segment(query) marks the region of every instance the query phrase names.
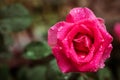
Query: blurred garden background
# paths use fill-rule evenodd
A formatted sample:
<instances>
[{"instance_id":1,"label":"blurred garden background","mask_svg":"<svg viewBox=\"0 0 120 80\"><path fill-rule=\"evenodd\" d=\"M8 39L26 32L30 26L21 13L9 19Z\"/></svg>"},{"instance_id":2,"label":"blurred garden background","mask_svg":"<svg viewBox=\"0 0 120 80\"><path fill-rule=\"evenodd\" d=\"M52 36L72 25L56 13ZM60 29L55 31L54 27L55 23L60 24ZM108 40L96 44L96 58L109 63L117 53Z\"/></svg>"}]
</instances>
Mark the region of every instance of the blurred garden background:
<instances>
[{"instance_id":1,"label":"blurred garden background","mask_svg":"<svg viewBox=\"0 0 120 80\"><path fill-rule=\"evenodd\" d=\"M120 23L120 0L0 0L0 80L120 80L120 37L115 34L114 27L116 23ZM71 9L77 7L87 7L94 11L95 15L104 19L107 29L112 36L114 37L113 44L113 48L110 59L107 60L105 64L106 64L105 68L102 69L95 73L72 73L64 74L60 72L58 68L55 60L50 48L47 43L47 32L49 28L57 22L60 21L65 20L65 17Z\"/></svg>"}]
</instances>

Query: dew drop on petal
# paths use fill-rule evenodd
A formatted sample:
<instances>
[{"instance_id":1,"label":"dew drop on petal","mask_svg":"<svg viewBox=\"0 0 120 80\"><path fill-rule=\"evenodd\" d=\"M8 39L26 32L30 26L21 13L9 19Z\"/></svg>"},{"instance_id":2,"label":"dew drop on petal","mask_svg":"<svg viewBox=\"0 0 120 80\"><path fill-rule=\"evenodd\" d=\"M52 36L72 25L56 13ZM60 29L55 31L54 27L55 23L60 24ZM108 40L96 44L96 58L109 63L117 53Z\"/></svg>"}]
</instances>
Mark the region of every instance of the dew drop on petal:
<instances>
[{"instance_id":1,"label":"dew drop on petal","mask_svg":"<svg viewBox=\"0 0 120 80\"><path fill-rule=\"evenodd\" d=\"M62 48L63 47L59 47L60 51Z\"/></svg>"},{"instance_id":2,"label":"dew drop on petal","mask_svg":"<svg viewBox=\"0 0 120 80\"><path fill-rule=\"evenodd\" d=\"M77 10L75 10L74 13L77 13Z\"/></svg>"},{"instance_id":3,"label":"dew drop on petal","mask_svg":"<svg viewBox=\"0 0 120 80\"><path fill-rule=\"evenodd\" d=\"M104 46L100 46L99 52L100 51L102 51L103 47Z\"/></svg>"},{"instance_id":4,"label":"dew drop on petal","mask_svg":"<svg viewBox=\"0 0 120 80\"><path fill-rule=\"evenodd\" d=\"M105 64L103 62L101 65L100 63L100 68L104 68Z\"/></svg>"},{"instance_id":5,"label":"dew drop on petal","mask_svg":"<svg viewBox=\"0 0 120 80\"><path fill-rule=\"evenodd\" d=\"M84 58L85 58L85 55L82 55L79 57Z\"/></svg>"},{"instance_id":6,"label":"dew drop on petal","mask_svg":"<svg viewBox=\"0 0 120 80\"><path fill-rule=\"evenodd\" d=\"M58 30L59 31L61 31L63 29L62 25Z\"/></svg>"},{"instance_id":7,"label":"dew drop on petal","mask_svg":"<svg viewBox=\"0 0 120 80\"><path fill-rule=\"evenodd\" d=\"M51 27L51 30L54 30L54 27Z\"/></svg>"},{"instance_id":8,"label":"dew drop on petal","mask_svg":"<svg viewBox=\"0 0 120 80\"><path fill-rule=\"evenodd\" d=\"M67 41L66 37L64 40Z\"/></svg>"},{"instance_id":9,"label":"dew drop on petal","mask_svg":"<svg viewBox=\"0 0 120 80\"><path fill-rule=\"evenodd\" d=\"M104 39L100 40L103 42L104 42Z\"/></svg>"},{"instance_id":10,"label":"dew drop on petal","mask_svg":"<svg viewBox=\"0 0 120 80\"><path fill-rule=\"evenodd\" d=\"M72 49L74 49L73 45L71 48Z\"/></svg>"},{"instance_id":11,"label":"dew drop on petal","mask_svg":"<svg viewBox=\"0 0 120 80\"><path fill-rule=\"evenodd\" d=\"M110 58L110 55L108 55L107 58Z\"/></svg>"}]
</instances>

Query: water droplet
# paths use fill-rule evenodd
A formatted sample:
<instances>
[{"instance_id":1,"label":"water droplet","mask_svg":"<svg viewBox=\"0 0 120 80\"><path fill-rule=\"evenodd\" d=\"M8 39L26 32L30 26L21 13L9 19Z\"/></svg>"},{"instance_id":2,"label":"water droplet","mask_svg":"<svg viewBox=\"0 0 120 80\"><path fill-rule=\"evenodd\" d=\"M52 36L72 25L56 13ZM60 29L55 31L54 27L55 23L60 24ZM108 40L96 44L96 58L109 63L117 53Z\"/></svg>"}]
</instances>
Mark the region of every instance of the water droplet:
<instances>
[{"instance_id":1,"label":"water droplet","mask_svg":"<svg viewBox=\"0 0 120 80\"><path fill-rule=\"evenodd\" d=\"M104 42L104 39L100 40L103 42Z\"/></svg>"},{"instance_id":2,"label":"water droplet","mask_svg":"<svg viewBox=\"0 0 120 80\"><path fill-rule=\"evenodd\" d=\"M81 58L85 58L85 55L81 55Z\"/></svg>"},{"instance_id":3,"label":"water droplet","mask_svg":"<svg viewBox=\"0 0 120 80\"><path fill-rule=\"evenodd\" d=\"M107 58L110 58L110 55L108 55Z\"/></svg>"},{"instance_id":4,"label":"water droplet","mask_svg":"<svg viewBox=\"0 0 120 80\"><path fill-rule=\"evenodd\" d=\"M54 27L51 27L51 30L54 30Z\"/></svg>"},{"instance_id":5,"label":"water droplet","mask_svg":"<svg viewBox=\"0 0 120 80\"><path fill-rule=\"evenodd\" d=\"M80 11L78 8L77 12L79 13Z\"/></svg>"},{"instance_id":6,"label":"water droplet","mask_svg":"<svg viewBox=\"0 0 120 80\"><path fill-rule=\"evenodd\" d=\"M75 13L77 13L77 10L74 10Z\"/></svg>"},{"instance_id":7,"label":"water droplet","mask_svg":"<svg viewBox=\"0 0 120 80\"><path fill-rule=\"evenodd\" d=\"M59 47L60 51L62 48L63 47Z\"/></svg>"},{"instance_id":8,"label":"water droplet","mask_svg":"<svg viewBox=\"0 0 120 80\"><path fill-rule=\"evenodd\" d=\"M100 66L100 68L104 68L105 64L103 63L101 63Z\"/></svg>"},{"instance_id":9,"label":"water droplet","mask_svg":"<svg viewBox=\"0 0 120 80\"><path fill-rule=\"evenodd\" d=\"M99 51L102 51L103 47L104 46L100 46Z\"/></svg>"},{"instance_id":10,"label":"water droplet","mask_svg":"<svg viewBox=\"0 0 120 80\"><path fill-rule=\"evenodd\" d=\"M60 31L61 31L63 27L62 26L57 30Z\"/></svg>"},{"instance_id":11,"label":"water droplet","mask_svg":"<svg viewBox=\"0 0 120 80\"><path fill-rule=\"evenodd\" d=\"M73 45L71 48L74 49Z\"/></svg>"},{"instance_id":12,"label":"water droplet","mask_svg":"<svg viewBox=\"0 0 120 80\"><path fill-rule=\"evenodd\" d=\"M67 41L67 38L63 39L66 41Z\"/></svg>"},{"instance_id":13,"label":"water droplet","mask_svg":"<svg viewBox=\"0 0 120 80\"><path fill-rule=\"evenodd\" d=\"M59 37L61 36L57 36L57 39L61 38Z\"/></svg>"}]
</instances>

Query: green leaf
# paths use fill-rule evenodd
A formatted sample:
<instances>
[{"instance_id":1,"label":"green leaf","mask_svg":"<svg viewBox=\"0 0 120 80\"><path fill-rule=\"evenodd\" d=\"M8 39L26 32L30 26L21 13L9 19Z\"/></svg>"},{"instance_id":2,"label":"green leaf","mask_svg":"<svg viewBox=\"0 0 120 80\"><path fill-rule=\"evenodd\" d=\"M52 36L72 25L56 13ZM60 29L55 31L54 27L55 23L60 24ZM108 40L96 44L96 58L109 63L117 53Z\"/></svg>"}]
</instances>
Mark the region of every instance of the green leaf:
<instances>
[{"instance_id":1,"label":"green leaf","mask_svg":"<svg viewBox=\"0 0 120 80\"><path fill-rule=\"evenodd\" d=\"M98 74L98 76L99 80L112 80L112 76L110 70L108 68L104 68L100 70L99 70L97 74Z\"/></svg>"},{"instance_id":2,"label":"green leaf","mask_svg":"<svg viewBox=\"0 0 120 80\"><path fill-rule=\"evenodd\" d=\"M43 58L49 55L50 53L51 55L51 50L49 46L48 46L46 42L34 42L30 43L29 45L27 45L23 56L28 59L38 59Z\"/></svg>"},{"instance_id":3,"label":"green leaf","mask_svg":"<svg viewBox=\"0 0 120 80\"><path fill-rule=\"evenodd\" d=\"M46 75L47 80L53 80L54 77L54 80L68 80L68 78L69 78L71 74L70 73L66 74L64 74L60 72L55 60L56 59L52 60L48 66L47 70Z\"/></svg>"},{"instance_id":4,"label":"green leaf","mask_svg":"<svg viewBox=\"0 0 120 80\"><path fill-rule=\"evenodd\" d=\"M21 31L27 28L27 26L28 28L31 23L31 18L29 17L14 17L12 18L8 18L0 20L0 28L1 32L6 32L7 33L12 32L16 32Z\"/></svg>"},{"instance_id":5,"label":"green leaf","mask_svg":"<svg viewBox=\"0 0 120 80\"><path fill-rule=\"evenodd\" d=\"M80 80L85 80L83 76L81 76L77 79Z\"/></svg>"},{"instance_id":6,"label":"green leaf","mask_svg":"<svg viewBox=\"0 0 120 80\"><path fill-rule=\"evenodd\" d=\"M36 66L38 67L31 68L27 68L27 67L22 69L19 71L18 80L45 80L46 76L45 77L46 67L44 66Z\"/></svg>"},{"instance_id":7,"label":"green leaf","mask_svg":"<svg viewBox=\"0 0 120 80\"><path fill-rule=\"evenodd\" d=\"M30 15L27 9L21 4L10 4L12 5L5 6L0 8L0 14L2 18L6 18L17 17L26 16L30 16Z\"/></svg>"},{"instance_id":8,"label":"green leaf","mask_svg":"<svg viewBox=\"0 0 120 80\"><path fill-rule=\"evenodd\" d=\"M4 45L7 47L13 44L13 39L11 35L7 34L3 34L4 38Z\"/></svg>"},{"instance_id":9,"label":"green leaf","mask_svg":"<svg viewBox=\"0 0 120 80\"><path fill-rule=\"evenodd\" d=\"M27 9L22 6L23 5L17 4L13 4L15 5L11 5L3 7L0 9L0 14L2 18L0 21L0 31L3 33L17 32L25 29L29 27L31 23L32 19Z\"/></svg>"}]
</instances>

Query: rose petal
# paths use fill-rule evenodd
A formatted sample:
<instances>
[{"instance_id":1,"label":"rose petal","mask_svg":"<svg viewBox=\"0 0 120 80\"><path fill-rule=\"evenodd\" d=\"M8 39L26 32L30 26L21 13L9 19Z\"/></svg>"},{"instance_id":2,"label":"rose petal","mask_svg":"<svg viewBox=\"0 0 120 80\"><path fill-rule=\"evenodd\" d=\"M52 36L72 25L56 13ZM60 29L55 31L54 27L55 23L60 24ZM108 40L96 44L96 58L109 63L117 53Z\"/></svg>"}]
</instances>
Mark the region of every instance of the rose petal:
<instances>
[{"instance_id":1,"label":"rose petal","mask_svg":"<svg viewBox=\"0 0 120 80\"><path fill-rule=\"evenodd\" d=\"M109 45L112 41L113 39L111 35L109 34L108 33L104 27L102 27L102 26L99 22L98 25L99 30L101 33L104 39L103 43L104 41L103 47L105 47L105 48L109 46ZM96 21L96 23L97 23L97 22Z\"/></svg>"},{"instance_id":2,"label":"rose petal","mask_svg":"<svg viewBox=\"0 0 120 80\"><path fill-rule=\"evenodd\" d=\"M100 64L100 68L103 68L104 66L104 64L105 60L109 58L110 57L110 53L112 50L112 44L108 44L110 45L105 49L104 54L103 53L99 66Z\"/></svg>"},{"instance_id":3,"label":"rose petal","mask_svg":"<svg viewBox=\"0 0 120 80\"><path fill-rule=\"evenodd\" d=\"M70 31L66 37L66 39L69 39L63 43L63 46L66 46L66 51L67 50L66 52L74 62L78 63L83 62L89 62L92 58L92 57L96 50L97 51L98 50L103 41L102 42L103 38L100 31L99 30L97 26L97 24L95 24L95 21L84 20L84 21L79 22L79 24L85 24L87 28L89 28L93 33L94 39L94 43L91 49L90 50L90 51L87 56L83 59L82 60L78 58L78 57L74 49L72 44L71 44L74 37L78 32L81 32L81 28L85 28L82 26L79 27L78 25L74 25L76 26ZM69 47L67 47L68 43L69 45ZM95 27L92 27L93 26Z\"/></svg>"},{"instance_id":4,"label":"rose petal","mask_svg":"<svg viewBox=\"0 0 120 80\"><path fill-rule=\"evenodd\" d=\"M60 38L62 39L63 37L63 35L64 37L66 32L66 35L68 30L69 32L69 29L71 25L71 24L63 21L61 22L60 22L51 27L48 31L48 44L52 47L54 47L57 43L57 39ZM64 31L63 30L62 33L57 33L60 32L61 32L60 30L64 27L65 28ZM64 33L64 35L61 34Z\"/></svg>"},{"instance_id":5,"label":"rose petal","mask_svg":"<svg viewBox=\"0 0 120 80\"><path fill-rule=\"evenodd\" d=\"M98 68L102 68L104 66L104 62L108 57L112 49L112 47L110 43L111 43L112 40L112 37L106 32L106 29L104 29L104 27L101 26L101 25L99 25L99 23L96 22L98 24L98 27L102 35L104 40L99 49L97 52L97 53L94 53L94 56L91 61L90 64L84 65L83 68L81 67L81 70L83 70L84 71L87 70L87 66L89 66L88 68L88 71L89 71L89 69L91 69L92 71L96 71ZM86 68L84 68L84 66L86 66ZM108 48L106 49L106 47ZM90 68L90 66L92 67ZM95 47L97 47L95 46ZM92 68L94 68L92 69ZM107 46L108 46L108 47ZM106 50L105 49L106 49Z\"/></svg>"},{"instance_id":6,"label":"rose petal","mask_svg":"<svg viewBox=\"0 0 120 80\"><path fill-rule=\"evenodd\" d=\"M96 18L96 17L92 11L90 9L86 8L73 8L67 16L66 19L67 22L73 22L71 23L76 22L77 22L84 19L92 19Z\"/></svg>"},{"instance_id":7,"label":"rose petal","mask_svg":"<svg viewBox=\"0 0 120 80\"><path fill-rule=\"evenodd\" d=\"M108 57L112 49L112 47L110 43L111 43L112 40L112 37L108 34L105 29L103 29L104 27L100 27L100 25L99 25L99 29L104 39L103 44L101 44L101 46L97 52L97 53L94 53L94 56L91 61L90 64L83 65L80 70L85 71L85 70L88 70L89 71L89 68L90 70L95 71L99 68L102 68L104 66L104 62ZM83 67L86 66L86 68ZM106 49L106 47L108 48ZM107 46L108 46L108 47ZM106 49L106 50L105 49ZM88 66L88 67L87 67Z\"/></svg>"},{"instance_id":8,"label":"rose petal","mask_svg":"<svg viewBox=\"0 0 120 80\"><path fill-rule=\"evenodd\" d=\"M61 40L65 39L66 35L70 32L73 27L74 27L72 23L63 22L65 23L61 23L63 24L59 26L61 26L58 30L57 35L57 39L61 41Z\"/></svg>"},{"instance_id":9,"label":"rose petal","mask_svg":"<svg viewBox=\"0 0 120 80\"><path fill-rule=\"evenodd\" d=\"M101 18L97 18L97 19L99 22L102 28L103 27L106 31L106 26L104 25L105 23L104 19Z\"/></svg>"},{"instance_id":10,"label":"rose petal","mask_svg":"<svg viewBox=\"0 0 120 80\"><path fill-rule=\"evenodd\" d=\"M93 32L88 28L90 27L88 27L84 24L79 24L79 23L77 24L81 26L79 26L80 32L82 34L87 35L91 37L92 39L93 35Z\"/></svg>"},{"instance_id":11,"label":"rose petal","mask_svg":"<svg viewBox=\"0 0 120 80\"><path fill-rule=\"evenodd\" d=\"M63 73L66 73L72 71L73 72L78 70L75 68L75 67L67 57L65 57L65 54L61 51L59 50L62 49L58 46L56 47L55 47L51 50L53 51L55 58L56 56L57 63L60 69Z\"/></svg>"},{"instance_id":12,"label":"rose petal","mask_svg":"<svg viewBox=\"0 0 120 80\"><path fill-rule=\"evenodd\" d=\"M77 64L76 67L80 70L78 71L87 72L96 72L99 68L100 65L99 64L100 61L103 53L103 51L100 47L99 50L95 53L98 55L94 55L94 56L91 61L78 66Z\"/></svg>"},{"instance_id":13,"label":"rose petal","mask_svg":"<svg viewBox=\"0 0 120 80\"><path fill-rule=\"evenodd\" d=\"M111 35L107 33L109 32L106 31L105 25L104 24L100 22L100 24L98 21L98 27L104 39L103 43L103 47L102 45L104 51L102 56L101 59L100 64L99 62L100 68L103 68L104 67L104 63L106 59L110 56L110 53L112 49L112 45L110 44L112 41L113 40ZM96 23L97 23L97 22L96 21ZM103 28L103 26L104 26L104 27Z\"/></svg>"},{"instance_id":14,"label":"rose petal","mask_svg":"<svg viewBox=\"0 0 120 80\"><path fill-rule=\"evenodd\" d=\"M77 34L79 35L75 36L73 40L74 48L76 51L84 52L88 53L90 49L92 44L92 40L89 36L85 35L83 35Z\"/></svg>"},{"instance_id":15,"label":"rose petal","mask_svg":"<svg viewBox=\"0 0 120 80\"><path fill-rule=\"evenodd\" d=\"M73 44L71 44L74 37L78 32L80 32L81 30L83 30L82 28L80 29L80 27L77 25L73 27L73 29L71 29L71 31L69 31L68 35L66 35L67 37L65 39L63 39L61 44L64 44L62 46L65 52L67 57L71 57L73 61L76 63L79 63L81 60L79 60L78 56L77 56L76 52L74 50ZM84 27L83 27L84 28ZM85 29L84 30L85 30Z\"/></svg>"}]
</instances>

